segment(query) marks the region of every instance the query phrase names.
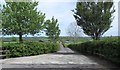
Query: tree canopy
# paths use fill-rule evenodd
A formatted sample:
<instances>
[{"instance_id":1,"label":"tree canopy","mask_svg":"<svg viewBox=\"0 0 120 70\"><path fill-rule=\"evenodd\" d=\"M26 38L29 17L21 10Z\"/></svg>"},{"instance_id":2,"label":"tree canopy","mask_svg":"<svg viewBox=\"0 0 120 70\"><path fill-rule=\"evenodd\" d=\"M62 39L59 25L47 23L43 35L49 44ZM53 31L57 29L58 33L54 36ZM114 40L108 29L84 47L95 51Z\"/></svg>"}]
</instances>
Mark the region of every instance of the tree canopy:
<instances>
[{"instance_id":1,"label":"tree canopy","mask_svg":"<svg viewBox=\"0 0 120 70\"><path fill-rule=\"evenodd\" d=\"M0 6L0 33L2 30L1 31L2 28L2 16L1 5Z\"/></svg>"},{"instance_id":2,"label":"tree canopy","mask_svg":"<svg viewBox=\"0 0 120 70\"><path fill-rule=\"evenodd\" d=\"M46 20L45 24L46 28L45 33L46 31L46 35L53 41L54 41L58 40L60 33L59 25L57 24L58 20L53 17L52 18L51 20Z\"/></svg>"},{"instance_id":3,"label":"tree canopy","mask_svg":"<svg viewBox=\"0 0 120 70\"><path fill-rule=\"evenodd\" d=\"M42 30L43 21L44 23L45 14L41 13L43 12L38 11L36 7L38 4L38 2L6 2L6 5L3 5L2 14L5 16L1 17L4 19L2 19L3 23L2 22L3 31L2 29L3 33L3 34L10 35L15 35L15 34L19 35L19 41L22 42L22 35L27 34L31 34L33 35L39 32L40 32L41 28Z\"/></svg>"},{"instance_id":4,"label":"tree canopy","mask_svg":"<svg viewBox=\"0 0 120 70\"><path fill-rule=\"evenodd\" d=\"M77 9L73 10L75 19L77 23L77 25L78 25L82 28L85 34L92 37L92 38L96 40L100 39L101 36L111 27L111 23L113 19L113 16L112 15L115 11L113 6L113 2L105 2L104 0L101 2L77 2L76 8Z\"/></svg>"}]
</instances>

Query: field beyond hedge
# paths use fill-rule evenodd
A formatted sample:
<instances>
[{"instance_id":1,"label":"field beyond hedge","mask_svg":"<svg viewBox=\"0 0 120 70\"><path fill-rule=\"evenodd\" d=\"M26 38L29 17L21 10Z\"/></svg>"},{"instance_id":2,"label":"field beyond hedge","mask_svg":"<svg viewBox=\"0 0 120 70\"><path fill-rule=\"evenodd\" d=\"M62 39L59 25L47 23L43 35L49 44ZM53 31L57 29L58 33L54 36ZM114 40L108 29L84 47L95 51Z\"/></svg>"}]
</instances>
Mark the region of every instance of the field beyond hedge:
<instances>
[{"instance_id":1,"label":"field beyond hedge","mask_svg":"<svg viewBox=\"0 0 120 70\"><path fill-rule=\"evenodd\" d=\"M116 38L109 38L107 39L103 39L99 41L90 41L78 44L72 44L68 45L68 47L75 51L82 53L85 53L95 55L99 55L101 58L101 56L105 58L106 59L111 60L111 61L116 63L120 63L120 39Z\"/></svg>"},{"instance_id":2,"label":"field beyond hedge","mask_svg":"<svg viewBox=\"0 0 120 70\"><path fill-rule=\"evenodd\" d=\"M23 43L3 43L3 45L2 45L4 49L5 49L9 50L6 52L6 57L8 58L15 57L30 56L42 54L48 53L52 53L58 51L59 49L59 44L58 43L54 43L42 42L25 42Z\"/></svg>"}]
</instances>

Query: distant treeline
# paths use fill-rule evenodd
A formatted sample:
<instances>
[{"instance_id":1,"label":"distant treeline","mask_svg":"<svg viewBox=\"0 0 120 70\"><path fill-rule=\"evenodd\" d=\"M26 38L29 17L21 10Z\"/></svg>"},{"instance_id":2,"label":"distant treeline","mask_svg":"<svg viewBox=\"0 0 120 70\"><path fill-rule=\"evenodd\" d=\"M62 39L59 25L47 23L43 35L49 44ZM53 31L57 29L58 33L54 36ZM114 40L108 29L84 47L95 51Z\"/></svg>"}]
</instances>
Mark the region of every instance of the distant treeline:
<instances>
[{"instance_id":1,"label":"distant treeline","mask_svg":"<svg viewBox=\"0 0 120 70\"><path fill-rule=\"evenodd\" d=\"M65 36L61 36L60 39L62 41L72 41L73 39L76 40L81 40L85 41L92 40L90 37L75 37ZM23 37L23 40L28 41L40 41L40 40L44 41L48 41L50 40L46 37ZM15 41L16 40L17 42L19 38L17 37L3 37L2 40L4 42L9 42L14 40ZM109 36L105 37L101 37L101 39L108 38L118 38L119 37L120 39L120 36Z\"/></svg>"}]
</instances>

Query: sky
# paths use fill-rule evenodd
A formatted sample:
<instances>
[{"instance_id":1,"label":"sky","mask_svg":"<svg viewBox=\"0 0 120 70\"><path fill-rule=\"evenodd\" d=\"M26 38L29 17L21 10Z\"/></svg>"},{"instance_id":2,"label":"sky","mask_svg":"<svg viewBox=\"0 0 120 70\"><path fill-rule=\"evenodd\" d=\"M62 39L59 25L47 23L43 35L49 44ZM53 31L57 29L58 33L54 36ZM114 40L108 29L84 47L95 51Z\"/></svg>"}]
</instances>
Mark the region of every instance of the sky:
<instances>
[{"instance_id":1,"label":"sky","mask_svg":"<svg viewBox=\"0 0 120 70\"><path fill-rule=\"evenodd\" d=\"M49 19L51 19L54 15L54 18L58 19L58 22L61 32L60 36L68 36L67 31L67 29L70 24L70 23L75 22L75 20L73 16L73 12L70 10L74 10L75 9L77 0L41 0L41 1L39 0L39 3L37 7L39 11L40 11L46 14L46 20ZM114 36L118 36L118 1L120 1L120 0L114 0L114 4L116 12L114 14L115 17L111 25L112 25L112 29L111 27L103 36L112 36L110 35ZM4 0L0 0L0 1L3 5L4 1ZM41 36L45 36L43 33ZM83 36L85 36L84 34Z\"/></svg>"},{"instance_id":2,"label":"sky","mask_svg":"<svg viewBox=\"0 0 120 70\"><path fill-rule=\"evenodd\" d=\"M119 15L118 20L118 34L120 37L120 2L119 0L118 9L119 7L118 12L119 12L118 15Z\"/></svg>"}]
</instances>

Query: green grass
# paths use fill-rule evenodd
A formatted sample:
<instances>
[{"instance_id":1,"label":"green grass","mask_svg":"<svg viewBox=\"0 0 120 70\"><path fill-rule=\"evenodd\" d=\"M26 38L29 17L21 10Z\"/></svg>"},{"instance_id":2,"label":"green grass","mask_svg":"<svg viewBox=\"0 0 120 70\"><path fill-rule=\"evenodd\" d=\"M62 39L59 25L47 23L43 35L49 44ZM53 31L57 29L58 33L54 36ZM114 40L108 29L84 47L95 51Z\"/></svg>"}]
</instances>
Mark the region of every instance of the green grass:
<instances>
[{"instance_id":1,"label":"green grass","mask_svg":"<svg viewBox=\"0 0 120 70\"><path fill-rule=\"evenodd\" d=\"M2 42L0 42L0 47L2 47Z\"/></svg>"},{"instance_id":2,"label":"green grass","mask_svg":"<svg viewBox=\"0 0 120 70\"><path fill-rule=\"evenodd\" d=\"M60 37L60 41L62 41L63 42L65 47L67 47L67 45L77 43L75 44L85 42L91 40L89 37L81 37L77 38L69 37ZM39 42L37 41L41 40L45 42L49 42L49 39L46 37L26 37L28 38L23 37L23 41L27 42L26 41L30 42L28 41L32 42L30 41L35 42ZM18 43L19 42L19 38L17 37L15 37L16 41L13 41L13 37L9 37L11 38L4 38L1 40L5 43Z\"/></svg>"},{"instance_id":3,"label":"green grass","mask_svg":"<svg viewBox=\"0 0 120 70\"><path fill-rule=\"evenodd\" d=\"M14 41L12 41L14 42L10 41L12 42L2 42L5 43L19 43Z\"/></svg>"},{"instance_id":4,"label":"green grass","mask_svg":"<svg viewBox=\"0 0 120 70\"><path fill-rule=\"evenodd\" d=\"M67 40L69 40L69 43L73 43L86 41L90 39L91 38L83 37L76 38L70 37L60 37L60 40L65 43L66 43ZM23 40L26 41L37 41L41 40L47 42L50 40L46 37L29 37L27 38L23 37ZM2 38L3 42L12 42L12 37L8 38ZM19 39L17 38L19 37L16 37L17 43Z\"/></svg>"},{"instance_id":5,"label":"green grass","mask_svg":"<svg viewBox=\"0 0 120 70\"><path fill-rule=\"evenodd\" d=\"M2 47L2 39L0 39L0 47Z\"/></svg>"},{"instance_id":6,"label":"green grass","mask_svg":"<svg viewBox=\"0 0 120 70\"><path fill-rule=\"evenodd\" d=\"M23 41L40 41L38 40L48 41L48 38L46 37L26 37L28 38L23 37ZM2 41L5 42L11 42L12 41L12 37L8 37L10 38L2 38ZM18 43L19 39L18 37L17 37L15 37Z\"/></svg>"},{"instance_id":7,"label":"green grass","mask_svg":"<svg viewBox=\"0 0 120 70\"><path fill-rule=\"evenodd\" d=\"M70 44L76 44L81 43L92 40L90 37L76 37L78 38L70 37L60 37L60 39L65 45L66 46ZM45 42L49 42L49 39L46 37L26 37L28 38L23 37L23 40L26 41L32 41L33 42L41 40ZM6 43L10 42L15 43L15 41L12 40L12 37L8 38L3 38L2 41ZM119 38L117 37L103 37L100 39L104 39L102 40L109 38ZM17 36L16 39L17 41L16 42L19 42L19 40Z\"/></svg>"}]
</instances>

